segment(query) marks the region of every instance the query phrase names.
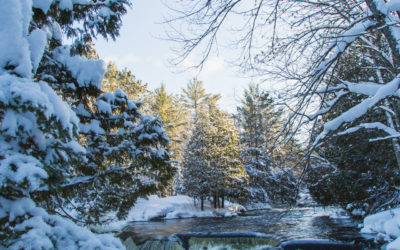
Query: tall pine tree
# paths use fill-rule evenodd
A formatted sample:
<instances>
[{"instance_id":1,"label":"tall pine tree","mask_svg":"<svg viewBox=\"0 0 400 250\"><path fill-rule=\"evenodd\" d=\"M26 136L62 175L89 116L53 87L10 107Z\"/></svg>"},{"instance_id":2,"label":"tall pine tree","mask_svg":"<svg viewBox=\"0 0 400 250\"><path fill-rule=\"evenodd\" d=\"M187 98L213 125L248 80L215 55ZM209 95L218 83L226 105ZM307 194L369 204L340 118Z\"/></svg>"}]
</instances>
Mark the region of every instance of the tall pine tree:
<instances>
[{"instance_id":1,"label":"tall pine tree","mask_svg":"<svg viewBox=\"0 0 400 250\"><path fill-rule=\"evenodd\" d=\"M282 128L281 119L281 113L276 110L273 100L266 91L261 89L258 85L250 85L244 92L244 98L241 104L237 109L236 121L241 130L242 160L249 178L249 189L248 187L249 198L248 203L274 201L284 202L289 201L293 202L296 194L295 178L291 170L287 169L286 162L280 160L285 156L282 152L282 148L289 147L280 143L279 136Z\"/></svg>"},{"instance_id":2,"label":"tall pine tree","mask_svg":"<svg viewBox=\"0 0 400 250\"><path fill-rule=\"evenodd\" d=\"M197 110L194 116L194 121L192 133L184 153L183 176L183 192L189 195L200 199L202 208L204 199L213 198L215 208L224 206L224 201L226 197L237 200L245 196L245 187L247 184L247 176L240 160L239 134L230 115L218 109L214 101L208 101L197 107Z\"/></svg>"},{"instance_id":3,"label":"tall pine tree","mask_svg":"<svg viewBox=\"0 0 400 250\"><path fill-rule=\"evenodd\" d=\"M168 148L171 153L171 160L175 161L174 165L177 169L175 177L168 186L166 192L161 193L164 195L172 195L175 193L175 189L181 184L181 166L182 156L186 142L188 138L188 128L190 125L188 110L184 107L182 99L178 95L168 94L164 84L163 84L151 94L149 100L149 112L153 115L159 117L162 121L166 132L170 140Z\"/></svg>"},{"instance_id":4,"label":"tall pine tree","mask_svg":"<svg viewBox=\"0 0 400 250\"><path fill-rule=\"evenodd\" d=\"M104 79L102 85L102 92L114 92L114 90L118 88L122 90L122 91L127 94L129 100L142 100L148 91L147 84L144 84L141 80L137 80L131 71L126 68L121 70L117 68L116 64L113 62L108 62L107 69L104 75Z\"/></svg>"},{"instance_id":5,"label":"tall pine tree","mask_svg":"<svg viewBox=\"0 0 400 250\"><path fill-rule=\"evenodd\" d=\"M189 82L186 87L186 89L182 89L185 99L185 103L186 107L192 110L195 117L197 115L198 111L204 107L204 105L209 104L215 103L219 100L221 96L218 94L214 95L206 93L206 91L203 86L203 82L198 80L197 78L192 79L194 80L189 81Z\"/></svg>"},{"instance_id":6,"label":"tall pine tree","mask_svg":"<svg viewBox=\"0 0 400 250\"><path fill-rule=\"evenodd\" d=\"M241 149L239 143L239 132L235 126L232 116L212 105L210 105L208 109L212 129L209 136L210 142L210 146L208 149L210 153L210 161L213 174L211 180L213 188L211 191L214 198L214 207L224 207L224 202L225 196L235 200L244 200L247 195L246 191L247 183L247 175L240 159ZM219 202L221 198L222 203Z\"/></svg>"},{"instance_id":7,"label":"tall pine tree","mask_svg":"<svg viewBox=\"0 0 400 250\"><path fill-rule=\"evenodd\" d=\"M198 115L194 118L194 122L190 137L184 152L183 169L182 171L183 181L182 187L180 191L196 199L199 199L201 203L201 209L204 210L204 201L210 196L212 187L210 182L213 177L209 153L210 145L209 134L210 136L212 128L209 121L209 117L208 113L203 111L198 113Z\"/></svg>"}]
</instances>

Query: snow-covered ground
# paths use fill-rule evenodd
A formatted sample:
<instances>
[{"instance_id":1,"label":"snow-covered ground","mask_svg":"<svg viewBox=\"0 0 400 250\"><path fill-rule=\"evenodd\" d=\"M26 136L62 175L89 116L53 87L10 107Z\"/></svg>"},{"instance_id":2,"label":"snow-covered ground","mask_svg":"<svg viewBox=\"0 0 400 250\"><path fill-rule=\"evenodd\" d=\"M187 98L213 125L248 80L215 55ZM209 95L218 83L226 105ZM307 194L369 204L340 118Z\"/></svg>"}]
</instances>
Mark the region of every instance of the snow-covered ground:
<instances>
[{"instance_id":1,"label":"snow-covered ground","mask_svg":"<svg viewBox=\"0 0 400 250\"><path fill-rule=\"evenodd\" d=\"M118 231L122 229L128 222L137 221L149 221L153 219L173 219L199 217L229 217L236 216L241 210L245 210L243 206L227 201L225 201L225 209L213 209L211 202L205 201L204 205L204 211L201 211L199 202L194 205L193 198L184 195L172 196L164 198L160 198L154 195L147 198L149 199L139 198L136 203L135 206L131 208L127 217L126 220L116 221L106 225L96 226L93 229L99 232Z\"/></svg>"},{"instance_id":2,"label":"snow-covered ground","mask_svg":"<svg viewBox=\"0 0 400 250\"><path fill-rule=\"evenodd\" d=\"M400 249L400 208L395 208L397 209L392 209L375 214L367 216L364 220L363 229L362 227L361 233L374 234L377 239L388 241L392 241L386 247L387 250L391 250Z\"/></svg>"},{"instance_id":3,"label":"snow-covered ground","mask_svg":"<svg viewBox=\"0 0 400 250\"><path fill-rule=\"evenodd\" d=\"M256 203L251 203L244 205L245 209L248 210L262 210L266 209L264 210L272 209L272 206L271 205L267 203L258 202Z\"/></svg>"},{"instance_id":4,"label":"snow-covered ground","mask_svg":"<svg viewBox=\"0 0 400 250\"><path fill-rule=\"evenodd\" d=\"M318 205L313 199L307 188L302 188L299 193L298 196L297 200L296 205L300 207L311 207L318 206Z\"/></svg>"}]
</instances>

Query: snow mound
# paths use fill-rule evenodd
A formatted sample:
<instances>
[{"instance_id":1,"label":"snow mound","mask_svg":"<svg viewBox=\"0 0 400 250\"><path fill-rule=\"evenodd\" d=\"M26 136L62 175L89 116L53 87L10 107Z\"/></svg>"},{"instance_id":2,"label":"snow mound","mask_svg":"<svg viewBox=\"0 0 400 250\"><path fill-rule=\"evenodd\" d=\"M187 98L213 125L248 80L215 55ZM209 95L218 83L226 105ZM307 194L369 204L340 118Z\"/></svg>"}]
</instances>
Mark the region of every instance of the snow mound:
<instances>
[{"instance_id":1,"label":"snow mound","mask_svg":"<svg viewBox=\"0 0 400 250\"><path fill-rule=\"evenodd\" d=\"M267 210L272 209L272 206L270 204L261 202L256 202L254 203L250 203L245 205L246 210Z\"/></svg>"},{"instance_id":2,"label":"snow mound","mask_svg":"<svg viewBox=\"0 0 400 250\"><path fill-rule=\"evenodd\" d=\"M199 201L194 205L194 199L190 197L182 195L172 196L164 198L160 198L155 195L153 195L146 198L139 198L134 207L131 208L126 219L124 220L112 222L106 225L94 226L93 229L98 232L120 231L124 227L130 222L145 221L164 219L177 219L188 218L211 217L228 217L237 216L239 212L246 209L242 206L225 200L225 208L221 209L214 209L211 203L207 201L204 202L204 211L201 211Z\"/></svg>"},{"instance_id":3,"label":"snow mound","mask_svg":"<svg viewBox=\"0 0 400 250\"><path fill-rule=\"evenodd\" d=\"M364 220L363 227L361 231L363 233L372 234L376 234L378 238L382 238L389 241L396 239L390 243L386 247L386 249L400 249L400 208L396 208L398 209L393 209L367 216Z\"/></svg>"},{"instance_id":4,"label":"snow mound","mask_svg":"<svg viewBox=\"0 0 400 250\"><path fill-rule=\"evenodd\" d=\"M351 217L346 210L342 209L338 209L338 210L334 212L334 213L329 216L329 218L334 219L350 219Z\"/></svg>"},{"instance_id":5,"label":"snow mound","mask_svg":"<svg viewBox=\"0 0 400 250\"><path fill-rule=\"evenodd\" d=\"M205 206L204 211L201 211L200 204L194 205L194 199L187 196L181 195L162 198L153 195L146 199L139 199L134 207L130 210L127 221L147 221L155 219L173 219L197 217L228 217L237 215L237 212L244 209L242 206L227 201L224 209L220 209L214 210L208 202L205 202Z\"/></svg>"},{"instance_id":6,"label":"snow mound","mask_svg":"<svg viewBox=\"0 0 400 250\"><path fill-rule=\"evenodd\" d=\"M296 204L297 206L302 207L314 207L319 205L314 201L314 200L309 192L309 191L306 187L299 192L298 197Z\"/></svg>"}]
</instances>

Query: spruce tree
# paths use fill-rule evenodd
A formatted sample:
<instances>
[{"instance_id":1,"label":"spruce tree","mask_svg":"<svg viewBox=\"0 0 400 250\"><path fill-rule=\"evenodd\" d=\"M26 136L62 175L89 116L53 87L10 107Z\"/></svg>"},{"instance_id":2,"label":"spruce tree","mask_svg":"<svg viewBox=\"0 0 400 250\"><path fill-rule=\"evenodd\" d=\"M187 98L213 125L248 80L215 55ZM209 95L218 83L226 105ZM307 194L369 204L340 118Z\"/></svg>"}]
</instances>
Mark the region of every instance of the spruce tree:
<instances>
[{"instance_id":1,"label":"spruce tree","mask_svg":"<svg viewBox=\"0 0 400 250\"><path fill-rule=\"evenodd\" d=\"M291 151L286 152L282 149L289 149L295 142L291 140L285 144L280 143L280 134L283 126L282 123L281 112L276 110L273 99L269 95L267 91L263 90L257 85L250 85L244 92L244 98L237 109L236 122L241 129L242 160L249 178L248 199L248 203L273 201L280 202L293 202L296 195L296 180L294 174L289 168L288 156Z\"/></svg>"},{"instance_id":2,"label":"spruce tree","mask_svg":"<svg viewBox=\"0 0 400 250\"><path fill-rule=\"evenodd\" d=\"M165 84L163 84L151 94L149 100L149 112L153 115L159 117L162 121L166 132L170 141L168 148L171 153L171 160L175 161L176 173L175 177L169 184L167 188L161 195L172 195L175 193L175 189L181 185L181 166L183 150L188 137L189 116L189 112L183 105L182 99L179 96L166 93Z\"/></svg>"},{"instance_id":3,"label":"spruce tree","mask_svg":"<svg viewBox=\"0 0 400 250\"><path fill-rule=\"evenodd\" d=\"M126 70L121 71L114 69L110 66L107 72L102 61L87 58L96 58L92 42L99 34L105 38L115 38L121 25L121 18L130 4L127 0L115 1L90 1L70 4L66 1L51 3L46 16L43 9L34 10L38 16L34 19L36 23L47 25L55 35L51 40L40 63L35 77L48 82L70 105L78 117L80 130L79 141L87 150L86 161L73 165L74 178L60 190L54 192L58 197L49 200L46 194L38 194L37 200L48 209L85 224L101 223L111 219L124 217L139 196L145 196L163 189L173 174L173 170L169 163L169 154L166 150L168 139L161 126L161 121L148 116L143 116L139 110L141 103L130 99L117 85L126 90L133 96L144 90L140 82L136 82L131 72ZM61 31L74 41L72 46L62 46ZM113 89L114 93L102 93L103 74L106 72L105 88ZM76 218L68 213L69 208L78 211ZM132 91L132 85L139 88ZM106 215L113 215L107 219Z\"/></svg>"},{"instance_id":4,"label":"spruce tree","mask_svg":"<svg viewBox=\"0 0 400 250\"><path fill-rule=\"evenodd\" d=\"M0 192L0 247L15 249L30 248L34 249L77 248L122 248L120 241L112 237L95 235L88 230L78 226L69 220L53 214L54 210L45 210L37 204L44 200L48 203L57 203L61 191L78 182L76 166L85 160L85 149L77 142L79 119L69 106L54 92L53 88L66 97L72 96L74 92L81 94L83 89L97 91L103 75L102 63L71 55L71 53L84 52L87 47L83 46L95 33L114 38L118 33L118 27L120 23L120 15L124 13L128 2L123 0L110 2L84 1L75 2L69 1L1 1L0 15L2 19L0 26L1 41L0 48L0 148ZM77 38L72 47L62 46L62 32L68 36Z\"/></svg>"},{"instance_id":5,"label":"spruce tree","mask_svg":"<svg viewBox=\"0 0 400 250\"><path fill-rule=\"evenodd\" d=\"M74 195L78 196L74 201L76 209L81 212L79 219L83 220L87 223L102 223L106 220L116 218L107 218L103 216L114 210L118 218L123 218L134 204L138 197L144 197L164 189L172 177L174 172L169 162L170 156L167 149L169 140L163 128L161 119L141 114L140 109L141 102L129 100L127 95L119 89L115 89L114 93L105 93L97 98L94 111L90 115L87 123L81 123L81 136L84 136L87 152L87 162L81 168L85 170L80 177L85 179L79 186L73 185Z\"/></svg>"},{"instance_id":6,"label":"spruce tree","mask_svg":"<svg viewBox=\"0 0 400 250\"><path fill-rule=\"evenodd\" d=\"M223 207L225 198L236 200L242 199L246 196L245 188L247 184L247 176L240 160L239 134L234 125L233 119L229 115L222 111L221 112L215 104L211 103L198 109L197 113L194 117L194 123L192 133L184 153L183 174L183 192L200 200L202 206L205 199L209 198L213 199L215 208Z\"/></svg>"},{"instance_id":7,"label":"spruce tree","mask_svg":"<svg viewBox=\"0 0 400 250\"><path fill-rule=\"evenodd\" d=\"M144 84L141 80L137 80L133 74L134 73L126 68L121 70L117 68L116 64L113 62L108 62L107 69L104 75L104 79L102 85L102 92L114 92L114 90L118 88L122 90L123 92L127 94L129 100L143 100L146 94L148 93L147 84Z\"/></svg>"},{"instance_id":8,"label":"spruce tree","mask_svg":"<svg viewBox=\"0 0 400 250\"><path fill-rule=\"evenodd\" d=\"M184 152L183 169L182 171L183 181L181 192L190 196L196 199L200 199L201 204L202 211L204 207L204 201L211 196L211 192L212 186L211 181L213 177L211 166L209 153L210 145L209 135L210 135L211 126L208 113L203 111L198 113L198 114L194 119L193 127L189 141L188 141Z\"/></svg>"},{"instance_id":9,"label":"spruce tree","mask_svg":"<svg viewBox=\"0 0 400 250\"><path fill-rule=\"evenodd\" d=\"M216 103L221 97L219 94L213 95L206 93L206 91L203 86L203 82L198 80L197 78L192 79L187 85L186 89L182 89L185 99L185 103L186 107L193 110L193 114L196 116L199 110L203 108L205 104Z\"/></svg>"},{"instance_id":10,"label":"spruce tree","mask_svg":"<svg viewBox=\"0 0 400 250\"><path fill-rule=\"evenodd\" d=\"M306 180L311 194L316 201L324 205L338 205L350 210L357 209L361 210L366 214L374 213L395 206L400 203L399 192L396 188L400 183L398 164L395 144L397 140L387 140L369 141L375 138L384 137L385 133L372 129L360 129L353 133L334 136L326 139L326 143L314 152L325 161L313 159ZM375 58L376 62L380 64L385 63L373 52L367 52L371 55L367 60L363 54L367 53L362 48L362 42L358 48L352 48L344 55L340 64L334 72L337 76L350 82L359 81L367 82L380 77L388 77L388 72L376 69L371 58ZM388 115L398 124L397 118L400 114L396 106L397 100L393 97L381 103L381 109L373 109L364 116L358 119L357 122L366 124L376 122L390 126ZM336 103L331 112L322 116L322 121L325 122L360 103L363 96L356 94L349 94L340 98ZM386 47L383 41L378 36L369 38L377 47ZM321 127L314 132L314 136L321 131ZM346 126L355 126L354 121ZM392 109L385 114L381 111ZM331 96L331 100L337 97Z\"/></svg>"},{"instance_id":11,"label":"spruce tree","mask_svg":"<svg viewBox=\"0 0 400 250\"><path fill-rule=\"evenodd\" d=\"M1 1L0 17L7 21L0 24L1 41L0 48L0 82L1 86L0 103L0 139L1 143L0 164L1 168L0 181L1 195L0 199L1 247L20 249L30 247L34 249L74 248L122 248L120 241L106 235L95 235L86 229L75 224L97 223L105 220L104 215L113 213L122 218L139 195L146 195L161 190L172 176L173 171L169 163L169 154L166 149L169 140L161 126L161 120L147 116L143 116L139 110L140 102L131 101L123 91L117 89L112 93L102 93L101 86L105 69L102 61L93 59L92 41L98 35L114 39L118 34L121 18L130 4L128 0L102 1L15 1ZM63 33L74 42L70 46L63 46ZM77 218L68 213L68 207L78 212Z\"/></svg>"},{"instance_id":12,"label":"spruce tree","mask_svg":"<svg viewBox=\"0 0 400 250\"><path fill-rule=\"evenodd\" d=\"M209 136L210 140L210 146L208 149L210 153L210 161L213 174L211 179L213 188L212 193L214 197L214 207L224 207L224 202L225 196L235 200L243 200L247 195L245 191L247 186L247 175L240 159L241 149L239 143L239 133L234 124L233 118L227 113L222 111L215 106L211 105L208 110L210 114L210 120L212 128L211 132ZM222 198L222 203L218 200Z\"/></svg>"}]
</instances>

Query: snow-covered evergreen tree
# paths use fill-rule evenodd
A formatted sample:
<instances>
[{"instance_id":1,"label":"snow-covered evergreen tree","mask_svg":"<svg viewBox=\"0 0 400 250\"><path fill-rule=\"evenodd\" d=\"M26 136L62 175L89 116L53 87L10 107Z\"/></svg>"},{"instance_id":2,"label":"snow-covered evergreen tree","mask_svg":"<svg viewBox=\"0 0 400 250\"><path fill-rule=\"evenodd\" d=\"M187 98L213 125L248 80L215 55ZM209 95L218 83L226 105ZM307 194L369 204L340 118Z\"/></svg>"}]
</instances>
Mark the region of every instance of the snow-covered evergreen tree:
<instances>
[{"instance_id":1,"label":"snow-covered evergreen tree","mask_svg":"<svg viewBox=\"0 0 400 250\"><path fill-rule=\"evenodd\" d=\"M273 102L268 93L263 90L257 85L249 85L249 88L244 91L244 98L237 110L236 121L241 131L242 158L246 171L249 176L248 198L249 202L265 202L270 200L266 191L269 184L267 179L271 175L272 165L272 153L274 150L274 145L277 141L277 137L279 127L278 122L279 115L273 110Z\"/></svg>"},{"instance_id":2,"label":"snow-covered evergreen tree","mask_svg":"<svg viewBox=\"0 0 400 250\"><path fill-rule=\"evenodd\" d=\"M266 202L271 200L280 202L293 201L296 194L295 177L293 173L287 167L288 162L280 160L287 157L288 152L283 151L288 146L280 142L282 130L281 113L277 111L273 100L266 91L261 89L258 85L249 85L249 88L244 91L244 98L241 104L237 109L236 122L241 130L241 137L242 153L241 158L249 176L248 199L248 203L261 202ZM282 197L277 193L284 193L286 197Z\"/></svg>"},{"instance_id":3,"label":"snow-covered evergreen tree","mask_svg":"<svg viewBox=\"0 0 400 250\"><path fill-rule=\"evenodd\" d=\"M206 198L213 198L215 207L223 207L225 198L229 198L237 200L243 198L246 194L245 189L247 182L247 176L240 160L239 134L234 125L233 119L227 114L218 109L215 105L211 104L205 107L199 108L194 118L194 127L190 138L184 153L183 176L183 192L201 200L201 205Z\"/></svg>"},{"instance_id":4,"label":"snow-covered evergreen tree","mask_svg":"<svg viewBox=\"0 0 400 250\"><path fill-rule=\"evenodd\" d=\"M188 110L184 107L182 98L177 95L167 93L164 83L162 85L149 95L148 109L151 114L158 117L162 120L165 130L170 140L168 148L171 153L171 160L175 161L174 164L177 170L174 178L168 186L166 191L161 194L163 195L173 195L182 183L181 176L181 163L183 159L183 153L186 142L188 140L189 132L188 132L190 124L189 114Z\"/></svg>"},{"instance_id":5,"label":"snow-covered evergreen tree","mask_svg":"<svg viewBox=\"0 0 400 250\"><path fill-rule=\"evenodd\" d=\"M29 248L34 249L123 248L119 240L107 235L96 235L73 223L79 221L83 224L101 222L108 219L103 216L109 212L114 212L114 216L123 217L138 197L161 190L172 176L173 172L169 162L169 154L167 150L168 139L159 119L141 115L139 102L129 100L126 94L117 88L113 93L100 93L105 69L102 61L88 59L92 53L91 42L98 35L114 39L118 34L122 15L130 4L128 0L99 1L93 0L22 0L8 1L2 0L0 12L0 83L1 87L0 94L0 217L1 223L0 246L14 249ZM63 33L73 41L72 46L63 46ZM71 208L78 212L76 217L68 213ZM71 221L60 216L68 217Z\"/></svg>"},{"instance_id":6,"label":"snow-covered evergreen tree","mask_svg":"<svg viewBox=\"0 0 400 250\"><path fill-rule=\"evenodd\" d=\"M244 166L249 177L248 196L248 203L257 202L268 202L270 199L267 191L269 183L268 182L268 178L271 174L271 167L272 163L271 159L265 152L258 148L243 148L241 155Z\"/></svg>"},{"instance_id":7,"label":"snow-covered evergreen tree","mask_svg":"<svg viewBox=\"0 0 400 250\"><path fill-rule=\"evenodd\" d=\"M2 38L0 42L0 161L0 246L11 249L98 248L122 248L120 241L110 236L102 236L96 235L66 219L50 213L37 205L34 198L47 197L49 202L58 195L59 190L75 181L76 170L73 166L78 162L85 161L85 150L75 139L78 133L79 119L66 103L56 94L44 78L57 82L56 75L44 75L43 71L39 72L40 64L43 60L51 60L65 70L61 72L74 75L76 85L91 85L89 80L94 80L95 85L102 76L101 62L88 62L79 58L70 56L65 47L54 48L61 44L61 29L73 33L81 30L70 24L74 21L67 19L79 14L74 10L94 9L105 13L103 19L106 23L107 11L113 5L124 5L123 1L105 2L79 1L27 1L17 0L13 1L1 0L0 5L0 34ZM92 20L83 21L85 27L92 28L98 24ZM78 15L76 19L85 20L86 15ZM54 57L50 58L50 52Z\"/></svg>"},{"instance_id":8,"label":"snow-covered evergreen tree","mask_svg":"<svg viewBox=\"0 0 400 250\"><path fill-rule=\"evenodd\" d=\"M209 135L210 144L208 149L210 153L210 166L212 170L212 178L210 179L213 188L211 191L214 198L214 207L224 207L224 201L225 197L237 200L243 200L247 196L246 192L247 182L247 175L240 159L241 149L239 143L239 132L235 126L234 121L231 115L221 110L216 106L210 105L208 109L210 122L212 127L211 133ZM219 199L221 199L221 204Z\"/></svg>"},{"instance_id":9,"label":"snow-covered evergreen tree","mask_svg":"<svg viewBox=\"0 0 400 250\"><path fill-rule=\"evenodd\" d=\"M95 110L83 117L84 113L80 113L81 121L80 131L87 150L87 161L79 168L83 170L78 177L82 179L79 185L71 185L75 197L74 206L81 213L79 219L91 223L101 223L108 219L115 219L115 215L111 218L101 217L113 210L117 213L118 218L124 217L132 206L138 197L152 194L163 189L172 177L174 172L169 162L170 157L167 148L169 140L163 128L161 120L147 115L143 116L139 109L141 102L129 100L126 94L119 89L115 89L115 93L105 93L98 97L94 104ZM59 211L62 215L64 211Z\"/></svg>"},{"instance_id":10,"label":"snow-covered evergreen tree","mask_svg":"<svg viewBox=\"0 0 400 250\"><path fill-rule=\"evenodd\" d=\"M181 192L195 198L200 200L202 210L204 204L204 200L210 196L212 186L211 185L212 173L210 163L209 150L210 146L209 137L211 126L208 113L204 112L199 112L195 118L189 141L187 143L184 153L183 168L182 172L183 180L182 188Z\"/></svg>"},{"instance_id":11,"label":"snow-covered evergreen tree","mask_svg":"<svg viewBox=\"0 0 400 250\"><path fill-rule=\"evenodd\" d=\"M161 190L172 176L173 170L169 163L169 153L165 150L169 141L159 120L148 116L142 116L139 110L140 102L131 101L124 92L113 87L115 93L102 93L102 84L105 71L104 63L96 58L91 42L99 35L114 39L118 34L121 18L130 4L129 0L103 1L84 0L86 1L46 1L36 1L32 25L47 31L51 38L44 50L44 55L38 66L35 78L44 80L66 100L78 117L80 130L79 141L86 149L86 160L72 166L74 176L64 188L53 193L50 200L47 193L40 193L35 197L48 209L83 223L100 223L110 219L104 214L113 214L112 218L125 216L137 198ZM130 72L123 72L115 75L110 68L107 77L107 87L115 81L120 81L121 88L126 89L135 82ZM62 32L74 41L71 46L62 46ZM70 209L80 212L76 218L69 214ZM138 84L139 92L143 90Z\"/></svg>"},{"instance_id":12,"label":"snow-covered evergreen tree","mask_svg":"<svg viewBox=\"0 0 400 250\"><path fill-rule=\"evenodd\" d=\"M129 100L143 100L148 92L147 85L140 80L137 80L132 71L131 71L126 68L121 69L123 70L118 69L114 62L109 62L107 65L107 69L104 75L102 86L102 92L114 92L118 88L122 90L123 92L127 94Z\"/></svg>"}]
</instances>

